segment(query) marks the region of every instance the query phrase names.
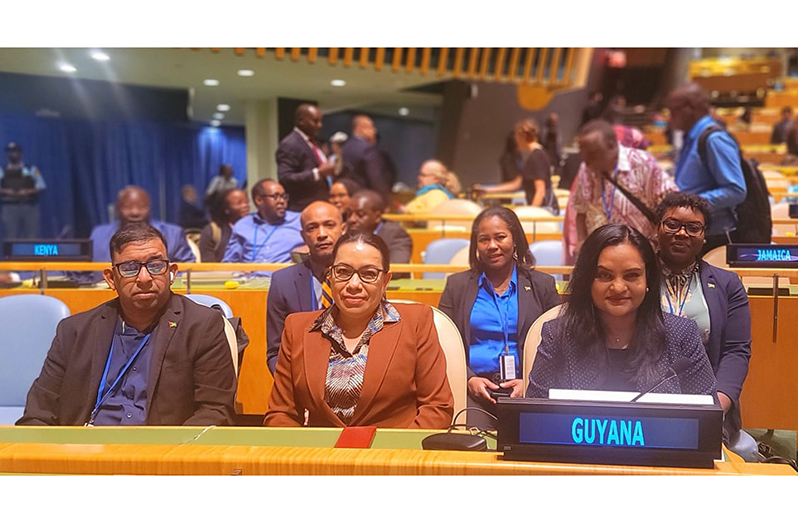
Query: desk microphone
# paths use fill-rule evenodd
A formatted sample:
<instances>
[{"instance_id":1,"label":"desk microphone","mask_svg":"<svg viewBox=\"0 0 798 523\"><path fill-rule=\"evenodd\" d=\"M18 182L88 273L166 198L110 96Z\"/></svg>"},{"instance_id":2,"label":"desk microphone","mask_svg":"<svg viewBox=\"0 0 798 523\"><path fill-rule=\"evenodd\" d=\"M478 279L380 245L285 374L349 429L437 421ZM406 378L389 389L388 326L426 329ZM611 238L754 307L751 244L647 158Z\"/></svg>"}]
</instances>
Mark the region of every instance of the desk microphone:
<instances>
[{"instance_id":1,"label":"desk microphone","mask_svg":"<svg viewBox=\"0 0 798 523\"><path fill-rule=\"evenodd\" d=\"M689 358L681 357L674 362L664 377L647 390L634 397L630 402L637 402L640 398L649 393L671 379L676 377L681 373L688 369L692 364L692 362Z\"/></svg>"}]
</instances>

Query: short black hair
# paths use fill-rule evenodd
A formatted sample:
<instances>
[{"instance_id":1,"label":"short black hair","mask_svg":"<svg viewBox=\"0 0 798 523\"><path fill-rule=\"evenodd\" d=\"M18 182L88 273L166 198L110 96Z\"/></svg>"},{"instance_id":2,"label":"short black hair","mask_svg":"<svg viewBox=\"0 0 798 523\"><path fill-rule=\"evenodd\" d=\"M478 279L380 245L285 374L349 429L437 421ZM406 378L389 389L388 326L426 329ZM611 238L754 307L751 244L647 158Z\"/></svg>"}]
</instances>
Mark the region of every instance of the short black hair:
<instances>
[{"instance_id":1,"label":"short black hair","mask_svg":"<svg viewBox=\"0 0 798 523\"><path fill-rule=\"evenodd\" d=\"M109 250L112 261L115 253L120 253L128 243L134 243L145 242L151 240L157 240L161 241L168 256L168 246L165 238L161 232L146 222L131 222L119 228L112 237L109 244Z\"/></svg>"},{"instance_id":2,"label":"short black hair","mask_svg":"<svg viewBox=\"0 0 798 523\"><path fill-rule=\"evenodd\" d=\"M482 221L493 216L497 216L506 223L511 233L515 247L514 256L520 266L530 269L534 267L535 263L535 259L530 251L527 239L520 221L515 212L508 208L500 206L492 206L482 211L473 221L469 249L469 263L471 268L479 273L484 272L484 264L477 258L478 230Z\"/></svg>"},{"instance_id":3,"label":"short black hair","mask_svg":"<svg viewBox=\"0 0 798 523\"><path fill-rule=\"evenodd\" d=\"M388 272L390 264L390 253L386 243L380 236L371 233L370 232L348 232L341 236L336 243L332 255L333 261L337 255L339 248L343 245L350 243L356 243L360 242L365 243L374 247L380 252L382 259L382 269Z\"/></svg>"},{"instance_id":4,"label":"short black hair","mask_svg":"<svg viewBox=\"0 0 798 523\"><path fill-rule=\"evenodd\" d=\"M712 223L711 210L710 206L707 200L700 196L692 193L682 192L674 192L666 195L654 209L654 213L658 223L662 221L665 213L669 210L675 208L687 208L695 212L702 214L704 218L704 224L705 230L709 229Z\"/></svg>"},{"instance_id":5,"label":"short black hair","mask_svg":"<svg viewBox=\"0 0 798 523\"><path fill-rule=\"evenodd\" d=\"M251 190L251 196L253 203L257 196L262 196L265 194L265 190L263 186L268 182L273 181L277 181L269 178L265 178L260 180L254 184Z\"/></svg>"},{"instance_id":6,"label":"short black hair","mask_svg":"<svg viewBox=\"0 0 798 523\"><path fill-rule=\"evenodd\" d=\"M579 129L578 136L580 138L584 137L594 132L599 132L605 145L619 142L613 126L605 120L599 119L595 119L587 122Z\"/></svg>"}]
</instances>

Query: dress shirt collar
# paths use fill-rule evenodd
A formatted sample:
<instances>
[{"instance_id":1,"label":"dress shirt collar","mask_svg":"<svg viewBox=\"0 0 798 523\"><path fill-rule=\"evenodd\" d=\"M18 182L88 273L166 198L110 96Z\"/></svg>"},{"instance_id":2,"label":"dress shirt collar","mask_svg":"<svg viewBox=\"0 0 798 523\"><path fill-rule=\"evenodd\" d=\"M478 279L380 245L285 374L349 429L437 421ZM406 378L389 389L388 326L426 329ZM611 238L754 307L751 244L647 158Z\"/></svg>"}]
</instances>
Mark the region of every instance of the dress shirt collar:
<instances>
[{"instance_id":1,"label":"dress shirt collar","mask_svg":"<svg viewBox=\"0 0 798 523\"><path fill-rule=\"evenodd\" d=\"M508 289L510 297L515 294L517 287L517 266L515 262L513 262L513 271ZM479 286L483 287L487 290L492 293L494 292L494 288L492 284L483 271L479 277L478 282Z\"/></svg>"}]
</instances>

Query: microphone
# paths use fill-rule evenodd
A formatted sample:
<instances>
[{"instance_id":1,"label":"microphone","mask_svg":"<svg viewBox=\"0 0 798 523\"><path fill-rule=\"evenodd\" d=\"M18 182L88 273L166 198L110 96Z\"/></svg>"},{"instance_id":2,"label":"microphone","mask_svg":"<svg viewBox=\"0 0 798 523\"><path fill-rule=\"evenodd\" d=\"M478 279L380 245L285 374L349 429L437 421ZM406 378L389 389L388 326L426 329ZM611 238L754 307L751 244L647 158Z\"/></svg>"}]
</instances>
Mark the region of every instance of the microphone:
<instances>
[{"instance_id":1,"label":"microphone","mask_svg":"<svg viewBox=\"0 0 798 523\"><path fill-rule=\"evenodd\" d=\"M692 361L686 357L681 357L676 360L668 370L669 371L666 375L647 390L634 397L630 402L637 402L640 398L649 393L671 379L676 377L681 373L688 369L692 365Z\"/></svg>"}]
</instances>

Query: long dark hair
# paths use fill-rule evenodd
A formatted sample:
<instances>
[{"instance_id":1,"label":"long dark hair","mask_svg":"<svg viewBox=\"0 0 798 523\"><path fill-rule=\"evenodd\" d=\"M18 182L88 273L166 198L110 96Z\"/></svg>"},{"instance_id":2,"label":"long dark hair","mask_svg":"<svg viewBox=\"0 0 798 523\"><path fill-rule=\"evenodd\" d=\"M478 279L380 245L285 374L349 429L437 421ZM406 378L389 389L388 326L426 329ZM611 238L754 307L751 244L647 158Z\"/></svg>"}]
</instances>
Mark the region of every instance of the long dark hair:
<instances>
[{"instance_id":1,"label":"long dark hair","mask_svg":"<svg viewBox=\"0 0 798 523\"><path fill-rule=\"evenodd\" d=\"M606 247L628 243L636 248L644 262L647 288L643 301L638 309L634 336L629 349L632 353L630 364L637 372L637 383L642 386L651 383L659 377L654 374L654 364L662 357L665 341L665 329L660 302L660 270L656 256L648 240L637 230L624 224L606 224L593 232L584 242L573 270L569 284L569 297L562 316L560 337L572 339L584 357L599 352L606 354L604 330L592 298L592 286L597 270L599 256Z\"/></svg>"},{"instance_id":2,"label":"long dark hair","mask_svg":"<svg viewBox=\"0 0 798 523\"><path fill-rule=\"evenodd\" d=\"M493 206L482 211L474 220L471 233L469 251L469 262L471 269L480 272L484 272L484 264L477 258L478 232L480 223L484 220L493 216L497 216L506 223L511 233L515 246L514 258L515 258L518 266L528 269L532 269L535 264L535 259L530 251L528 242L522 226L516 214L511 210L505 207L497 206Z\"/></svg>"}]
</instances>

